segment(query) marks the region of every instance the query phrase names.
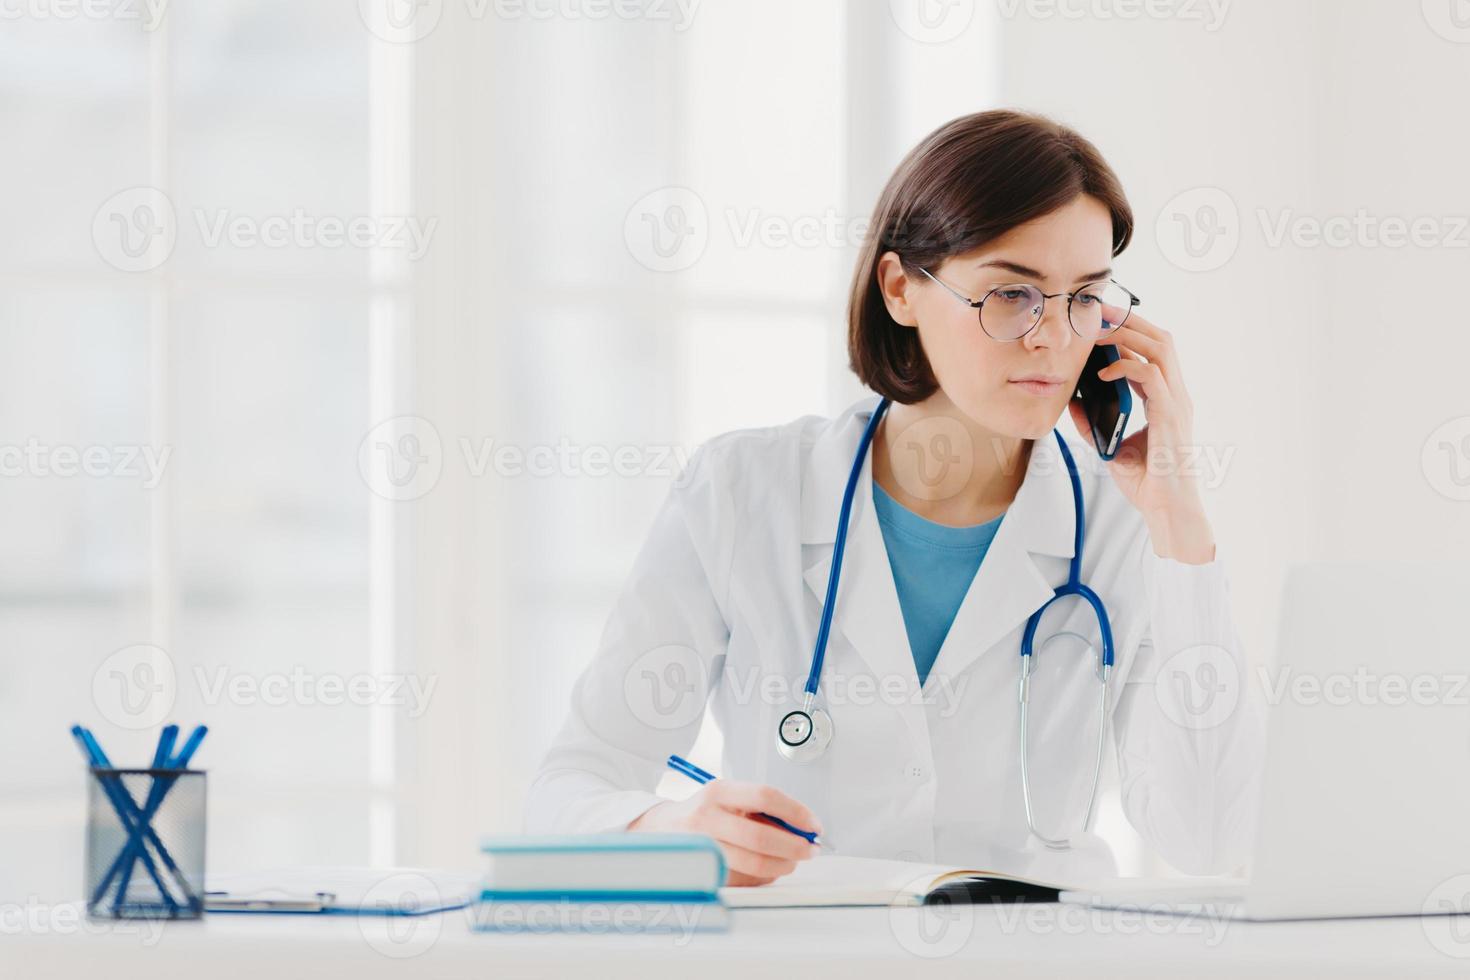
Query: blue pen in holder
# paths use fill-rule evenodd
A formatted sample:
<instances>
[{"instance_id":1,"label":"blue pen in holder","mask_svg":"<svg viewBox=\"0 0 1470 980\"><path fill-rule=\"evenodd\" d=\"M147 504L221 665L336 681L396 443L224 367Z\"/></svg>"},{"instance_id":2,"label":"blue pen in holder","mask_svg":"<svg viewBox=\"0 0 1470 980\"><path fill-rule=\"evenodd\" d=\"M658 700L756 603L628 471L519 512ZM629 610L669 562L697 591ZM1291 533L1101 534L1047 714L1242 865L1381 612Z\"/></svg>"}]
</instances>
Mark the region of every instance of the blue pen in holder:
<instances>
[{"instance_id":1,"label":"blue pen in holder","mask_svg":"<svg viewBox=\"0 0 1470 980\"><path fill-rule=\"evenodd\" d=\"M203 912L206 830L206 772L202 770L157 768L132 769L90 768L89 777L85 880L88 916L95 918L199 918Z\"/></svg>"}]
</instances>

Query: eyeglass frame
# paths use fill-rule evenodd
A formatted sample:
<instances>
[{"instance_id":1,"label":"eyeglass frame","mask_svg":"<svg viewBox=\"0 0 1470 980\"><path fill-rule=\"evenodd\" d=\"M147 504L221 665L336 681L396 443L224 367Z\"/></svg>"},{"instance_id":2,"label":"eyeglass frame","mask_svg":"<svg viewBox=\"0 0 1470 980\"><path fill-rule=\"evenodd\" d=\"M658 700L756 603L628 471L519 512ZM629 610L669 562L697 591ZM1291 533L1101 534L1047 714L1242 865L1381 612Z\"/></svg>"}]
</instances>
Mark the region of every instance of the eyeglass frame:
<instances>
[{"instance_id":1,"label":"eyeglass frame","mask_svg":"<svg viewBox=\"0 0 1470 980\"><path fill-rule=\"evenodd\" d=\"M1069 327L1075 335L1084 340L1090 339L1079 332L1072 320L1070 306L1072 300L1081 290L1070 292L1065 291L1047 295L1039 287L1029 283L1004 284L993 287L978 301L966 296L924 268L919 266L920 271L960 300L977 311L977 319L984 333L993 340L1004 343L1019 341L1036 329L1044 318L1045 302L1049 299L1064 296L1068 299L1067 310L1067 321ZM1019 336L1006 339L997 338L984 328L982 306L994 292L1014 285L1026 286L1036 289L1042 299L1040 309L1033 323ZM1130 300L1123 320L1116 324L1108 331L1100 332L1098 336L1108 336L1125 324L1132 309L1142 303L1140 297L1113 279L1095 281L1106 282L1116 286L1127 294ZM1084 287L1095 284L1089 281Z\"/></svg>"}]
</instances>

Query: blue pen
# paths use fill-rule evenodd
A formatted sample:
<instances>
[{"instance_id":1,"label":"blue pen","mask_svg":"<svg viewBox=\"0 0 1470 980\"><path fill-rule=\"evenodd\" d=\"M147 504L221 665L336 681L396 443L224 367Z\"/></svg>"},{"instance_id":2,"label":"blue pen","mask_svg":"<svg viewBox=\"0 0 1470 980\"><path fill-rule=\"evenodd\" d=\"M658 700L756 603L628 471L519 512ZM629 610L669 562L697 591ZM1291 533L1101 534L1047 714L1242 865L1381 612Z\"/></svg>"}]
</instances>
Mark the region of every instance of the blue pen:
<instances>
[{"instance_id":1,"label":"blue pen","mask_svg":"<svg viewBox=\"0 0 1470 980\"><path fill-rule=\"evenodd\" d=\"M714 775L676 755L670 755L667 761L668 767L679 773L688 777L701 784L706 784L717 779ZM816 833L799 828L775 816L764 813L756 813L755 816L807 841L812 844L820 846L822 842Z\"/></svg>"},{"instance_id":2,"label":"blue pen","mask_svg":"<svg viewBox=\"0 0 1470 980\"><path fill-rule=\"evenodd\" d=\"M186 769L208 730L207 726L197 725L176 756L169 758L180 730L177 725L168 725L161 732L152 765L153 769ZM93 900L95 904L120 869L121 877L117 891L120 901L127 891L127 886L132 874L133 861L147 854L141 836L134 832L99 886ZM155 777L138 826L149 827L175 780L169 777ZM194 896L186 880L180 879L181 887L192 901Z\"/></svg>"},{"instance_id":3,"label":"blue pen","mask_svg":"<svg viewBox=\"0 0 1470 980\"><path fill-rule=\"evenodd\" d=\"M131 798L116 777L97 776L99 782L112 805L124 829L131 835L134 830L135 819L132 813L136 808ZM73 725L71 732L93 769L112 769L111 762L91 732L79 725ZM145 847L141 855L147 872L167 905L175 911L179 905L166 888ZM143 828L150 842L156 846L166 863L172 865L172 860L150 827L144 824Z\"/></svg>"},{"instance_id":4,"label":"blue pen","mask_svg":"<svg viewBox=\"0 0 1470 980\"><path fill-rule=\"evenodd\" d=\"M209 729L204 725L197 725L172 763L171 768L186 769Z\"/></svg>"},{"instance_id":5,"label":"blue pen","mask_svg":"<svg viewBox=\"0 0 1470 980\"><path fill-rule=\"evenodd\" d=\"M127 894L136 858L136 852L143 849L141 827L148 825L157 809L162 782L155 778L138 825L131 834L98 888L93 900L94 904L98 902L117 872L121 871L116 893L118 905L123 902ZM171 724L164 727L160 733L151 767L156 770L166 766L179 732L178 726Z\"/></svg>"}]
</instances>

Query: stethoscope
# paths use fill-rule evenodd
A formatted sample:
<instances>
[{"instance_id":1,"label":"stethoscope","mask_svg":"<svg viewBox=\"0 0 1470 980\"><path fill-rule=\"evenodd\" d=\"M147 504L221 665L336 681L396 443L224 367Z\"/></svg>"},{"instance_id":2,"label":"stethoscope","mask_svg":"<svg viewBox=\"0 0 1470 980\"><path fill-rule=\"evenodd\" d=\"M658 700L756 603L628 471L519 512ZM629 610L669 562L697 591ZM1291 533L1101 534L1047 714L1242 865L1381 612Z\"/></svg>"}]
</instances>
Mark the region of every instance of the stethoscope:
<instances>
[{"instance_id":1,"label":"stethoscope","mask_svg":"<svg viewBox=\"0 0 1470 980\"><path fill-rule=\"evenodd\" d=\"M1108 684L1114 659L1111 624L1101 598L1080 580L1085 526L1085 514L1080 479L1072 454L1058 431L1052 431L1068 470L1074 502L1074 549L1067 581L1028 619L1021 643L1021 673L1019 682L1021 779L1025 813L1029 831L1051 849L1068 849L1071 840L1048 838L1037 829L1033 814L1028 761L1028 711L1034 639L1043 615L1052 603L1069 596L1081 597L1093 610L1099 623L1102 648L1099 678L1098 723L1093 777L1082 832L1091 825L1101 772L1107 718ZM853 499L875 432L891 403L886 397L879 402L861 436L842 499L827 586L809 672L801 706L785 714L778 725L777 749L786 759L799 763L808 763L824 754L835 733L830 715L815 702L830 633Z\"/></svg>"}]
</instances>

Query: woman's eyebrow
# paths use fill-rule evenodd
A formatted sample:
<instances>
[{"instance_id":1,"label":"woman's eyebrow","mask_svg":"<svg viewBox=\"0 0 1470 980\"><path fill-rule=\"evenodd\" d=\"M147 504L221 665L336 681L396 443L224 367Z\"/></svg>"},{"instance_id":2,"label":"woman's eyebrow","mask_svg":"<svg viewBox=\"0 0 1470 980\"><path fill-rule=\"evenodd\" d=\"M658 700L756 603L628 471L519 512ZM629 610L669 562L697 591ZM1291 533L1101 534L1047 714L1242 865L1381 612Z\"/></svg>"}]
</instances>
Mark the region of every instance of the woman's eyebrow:
<instances>
[{"instance_id":1,"label":"woman's eyebrow","mask_svg":"<svg viewBox=\"0 0 1470 980\"><path fill-rule=\"evenodd\" d=\"M994 259L979 263L976 268L993 267L1003 269L1019 276L1043 280L1047 278L1044 273L1026 266L1003 259ZM1109 267L1099 271L1082 275L1075 280L1077 284L1109 279L1112 275L1113 269Z\"/></svg>"}]
</instances>

